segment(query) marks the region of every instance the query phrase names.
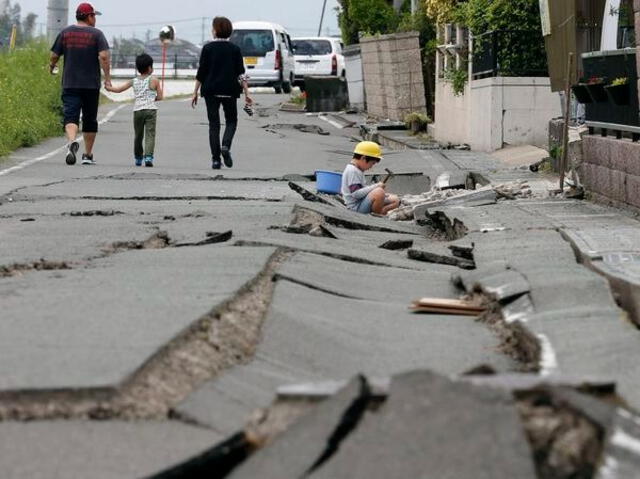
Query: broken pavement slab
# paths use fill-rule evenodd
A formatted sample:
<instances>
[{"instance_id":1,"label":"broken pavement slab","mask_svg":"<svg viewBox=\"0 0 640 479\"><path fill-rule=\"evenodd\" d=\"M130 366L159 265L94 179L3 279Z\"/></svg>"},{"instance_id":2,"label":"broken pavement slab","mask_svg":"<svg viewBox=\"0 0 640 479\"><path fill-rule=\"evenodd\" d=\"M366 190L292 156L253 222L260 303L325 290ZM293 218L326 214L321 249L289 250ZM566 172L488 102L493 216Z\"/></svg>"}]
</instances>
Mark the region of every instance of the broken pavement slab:
<instances>
[{"instance_id":1,"label":"broken pavement slab","mask_svg":"<svg viewBox=\"0 0 640 479\"><path fill-rule=\"evenodd\" d=\"M273 443L257 452L230 474L229 479L258 478L271 479L308 477L309 473L323 456L330 439L341 426L345 428L345 423L356 425L360 416L365 412L369 402L366 390L359 380L354 379L333 397L320 403L290 427L286 432L275 439ZM354 417L346 419L345 414L352 407Z\"/></svg>"},{"instance_id":2,"label":"broken pavement slab","mask_svg":"<svg viewBox=\"0 0 640 479\"><path fill-rule=\"evenodd\" d=\"M406 225L391 221L385 217L378 217L362 214L345 209L333 208L318 204L305 204L303 205L296 205L293 212L306 210L323 216L325 222L331 225L348 229L375 231L405 234L423 235L426 230L416 225Z\"/></svg>"},{"instance_id":3,"label":"broken pavement slab","mask_svg":"<svg viewBox=\"0 0 640 479\"><path fill-rule=\"evenodd\" d=\"M438 200L417 205L413 210L415 219L426 219L431 211L436 209L446 207L473 207L494 204L497 200L497 196L494 190L490 188L486 188L468 192L442 200Z\"/></svg>"},{"instance_id":4,"label":"broken pavement slab","mask_svg":"<svg viewBox=\"0 0 640 479\"><path fill-rule=\"evenodd\" d=\"M219 199L242 200L281 201L292 194L286 182L246 181L239 180L211 181L165 180L150 181L142 179L132 179L120 181L109 179L96 178L79 181L72 180L50 185L28 187L13 195L13 201L32 200L42 201L46 199L67 198L105 200L175 200ZM74 183L72 188L69 183Z\"/></svg>"},{"instance_id":5,"label":"broken pavement slab","mask_svg":"<svg viewBox=\"0 0 640 479\"><path fill-rule=\"evenodd\" d=\"M391 375L404 370L425 367L433 368L443 374L456 374L479 364L491 364L499 371L512 370L516 365L511 359L497 351L497 340L486 327L463 316L432 315L427 318L417 317L407 310L408 300L398 298L394 303L383 300L360 300L342 297L285 281L278 281L272 305L263 327L263 338L252 361L247 364L230 369L221 377L208 382L192 394L176 408L178 414L229 434L258 407L265 407L264 395L274 395L278 387L296 382L314 381L326 378L345 379L360 372L373 376ZM254 390L256 384L260 385L260 395L247 392ZM456 338L456 348L451 348L451 338ZM256 404L254 397L263 401ZM330 303L331 313L326 312Z\"/></svg>"},{"instance_id":6,"label":"broken pavement slab","mask_svg":"<svg viewBox=\"0 0 640 479\"><path fill-rule=\"evenodd\" d=\"M145 477L163 467L167 467L206 448L222 439L221 435L212 430L185 424L176 421L158 422L88 421L46 421L42 422L0 422L0 476L5 478L22 479L58 479L81 478L103 479Z\"/></svg>"},{"instance_id":7,"label":"broken pavement slab","mask_svg":"<svg viewBox=\"0 0 640 479\"><path fill-rule=\"evenodd\" d=\"M523 433L514 400L507 394L493 389L452 382L431 372L415 371L393 377L387 401L376 411L366 413L357 428L342 443L338 451L316 472L308 477L340 479L403 477L423 477L426 470L434 477L455 477L459 479L490 479L501 477L536 478L528 442Z\"/></svg>"},{"instance_id":8,"label":"broken pavement slab","mask_svg":"<svg viewBox=\"0 0 640 479\"><path fill-rule=\"evenodd\" d=\"M520 272L513 270L505 270L495 273L488 273L485 269L471 274L460 274L461 281L467 292L480 291L494 298L498 301L510 300L529 292L530 286L526 278Z\"/></svg>"},{"instance_id":9,"label":"broken pavement slab","mask_svg":"<svg viewBox=\"0 0 640 479\"><path fill-rule=\"evenodd\" d=\"M353 281L352 275L344 275L345 263L337 259L323 257L307 253L298 253L280 267L276 276L277 281L284 280L306 285L327 292L331 292L349 297L387 303L396 303L405 306L409 300L426 295L431 295L440 297L457 298L457 290L448 280L452 270L447 267L439 267L435 265L426 273L422 271L414 271L396 268L367 265L351 266L352 271L356 271L358 275L367 279L367 281ZM313 275L309 275L309 271L313 271Z\"/></svg>"},{"instance_id":10,"label":"broken pavement slab","mask_svg":"<svg viewBox=\"0 0 640 479\"><path fill-rule=\"evenodd\" d=\"M157 351L190 325L217 305L229 299L244 285L260 272L274 252L271 248L242 248L215 245L193 248L130 251L95 261L90 268L50 272L34 272L18 277L0 279L0 291L3 297L3 320L0 324L0 391L18 390L116 387ZM48 331L35 342L34 333L38 331ZM153 301L141 302L141 296L154 297ZM54 319L56 328L49 327Z\"/></svg>"}]
</instances>

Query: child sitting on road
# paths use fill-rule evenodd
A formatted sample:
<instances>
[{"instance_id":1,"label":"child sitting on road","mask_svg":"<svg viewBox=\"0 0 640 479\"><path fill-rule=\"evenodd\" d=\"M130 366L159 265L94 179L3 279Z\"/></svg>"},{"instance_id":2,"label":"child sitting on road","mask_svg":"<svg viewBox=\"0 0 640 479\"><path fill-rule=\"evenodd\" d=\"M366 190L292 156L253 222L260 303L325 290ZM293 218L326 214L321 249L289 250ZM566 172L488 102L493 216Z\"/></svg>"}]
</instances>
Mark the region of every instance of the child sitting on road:
<instances>
[{"instance_id":1,"label":"child sitting on road","mask_svg":"<svg viewBox=\"0 0 640 479\"><path fill-rule=\"evenodd\" d=\"M134 112L134 157L136 166L141 166L143 162L146 167L153 167L154 157L157 112L158 108L156 102L163 99L163 92L159 80L152 76L153 70L153 58L144 53L136 57L136 68L140 75L118 87L105 87L109 92L120 93L132 87L135 95Z\"/></svg>"},{"instance_id":2,"label":"child sitting on road","mask_svg":"<svg viewBox=\"0 0 640 479\"><path fill-rule=\"evenodd\" d=\"M398 196L385 193L386 184L382 182L366 186L364 172L370 169L382 160L382 149L376 142L362 141L356 146L352 160L345 168L342 177L341 191L348 209L365 214L374 213L384 215L399 206L400 202Z\"/></svg>"}]
</instances>

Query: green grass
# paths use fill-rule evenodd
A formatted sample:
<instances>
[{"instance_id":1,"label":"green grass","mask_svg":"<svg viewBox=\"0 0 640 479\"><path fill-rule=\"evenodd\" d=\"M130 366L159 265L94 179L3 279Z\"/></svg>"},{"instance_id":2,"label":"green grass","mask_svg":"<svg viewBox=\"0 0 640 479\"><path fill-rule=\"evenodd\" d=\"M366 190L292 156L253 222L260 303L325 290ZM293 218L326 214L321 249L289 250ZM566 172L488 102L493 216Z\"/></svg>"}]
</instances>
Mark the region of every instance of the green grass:
<instances>
[{"instance_id":1,"label":"green grass","mask_svg":"<svg viewBox=\"0 0 640 479\"><path fill-rule=\"evenodd\" d=\"M45 138L61 134L61 122L60 75L50 75L48 70L49 58L49 49L45 43L34 43L11 52L1 51L0 56L0 157L8 154L18 148L25 146L33 146Z\"/></svg>"}]
</instances>

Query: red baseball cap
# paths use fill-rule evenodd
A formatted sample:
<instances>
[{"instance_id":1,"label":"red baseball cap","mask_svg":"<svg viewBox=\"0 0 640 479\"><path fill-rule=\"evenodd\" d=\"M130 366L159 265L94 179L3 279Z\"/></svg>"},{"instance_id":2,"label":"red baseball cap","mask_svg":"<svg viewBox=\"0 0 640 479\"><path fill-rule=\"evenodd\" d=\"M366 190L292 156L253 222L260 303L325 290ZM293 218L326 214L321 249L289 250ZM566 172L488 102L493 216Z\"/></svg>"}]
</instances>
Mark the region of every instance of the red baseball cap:
<instances>
[{"instance_id":1,"label":"red baseball cap","mask_svg":"<svg viewBox=\"0 0 640 479\"><path fill-rule=\"evenodd\" d=\"M82 3L78 5L76 12L77 15L88 15L92 14L97 15L101 15L101 12L95 10L93 6L89 3Z\"/></svg>"}]
</instances>

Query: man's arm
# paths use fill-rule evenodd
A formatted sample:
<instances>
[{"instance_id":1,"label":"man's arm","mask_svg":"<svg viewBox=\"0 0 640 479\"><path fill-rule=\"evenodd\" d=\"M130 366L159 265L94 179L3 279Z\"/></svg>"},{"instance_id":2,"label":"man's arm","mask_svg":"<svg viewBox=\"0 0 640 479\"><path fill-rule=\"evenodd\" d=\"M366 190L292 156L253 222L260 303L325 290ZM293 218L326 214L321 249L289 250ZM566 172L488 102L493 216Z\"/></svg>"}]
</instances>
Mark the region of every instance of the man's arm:
<instances>
[{"instance_id":1,"label":"man's arm","mask_svg":"<svg viewBox=\"0 0 640 479\"><path fill-rule=\"evenodd\" d=\"M99 52L99 59L104 75L104 82L105 86L111 87L110 64L110 50L103 50Z\"/></svg>"},{"instance_id":2,"label":"man's arm","mask_svg":"<svg viewBox=\"0 0 640 479\"><path fill-rule=\"evenodd\" d=\"M60 56L53 52L51 52L50 59L49 70L52 75L59 60Z\"/></svg>"}]
</instances>

